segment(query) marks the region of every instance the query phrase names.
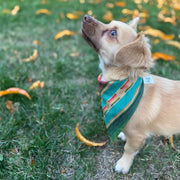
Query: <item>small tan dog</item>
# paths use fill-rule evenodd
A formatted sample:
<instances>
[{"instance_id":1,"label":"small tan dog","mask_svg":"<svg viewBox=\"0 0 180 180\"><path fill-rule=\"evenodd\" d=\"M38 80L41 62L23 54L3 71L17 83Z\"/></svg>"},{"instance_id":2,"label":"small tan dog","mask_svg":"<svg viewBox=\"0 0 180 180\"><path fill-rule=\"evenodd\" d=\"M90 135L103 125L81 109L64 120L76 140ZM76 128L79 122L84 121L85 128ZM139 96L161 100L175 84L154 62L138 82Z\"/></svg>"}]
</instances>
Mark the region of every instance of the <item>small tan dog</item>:
<instances>
[{"instance_id":1,"label":"small tan dog","mask_svg":"<svg viewBox=\"0 0 180 180\"><path fill-rule=\"evenodd\" d=\"M111 81L122 80L126 78L134 82L140 77L145 77L144 82L144 91L142 97L138 106L131 118L122 131L125 135L126 139L123 156L118 161L115 167L115 171L119 172L124 174L128 172L133 162L134 157L142 146L146 138L147 137L153 134L160 134L166 136L180 133L180 81L175 81L149 74L144 71L147 70L153 65L150 48L146 37L141 33L137 34L136 29L139 19L137 17L128 24L118 21L113 21L109 24L105 24L85 14L82 24L82 34L86 41L98 52L100 60L100 67L102 71L102 75L101 77L103 81Z\"/></svg>"}]
</instances>

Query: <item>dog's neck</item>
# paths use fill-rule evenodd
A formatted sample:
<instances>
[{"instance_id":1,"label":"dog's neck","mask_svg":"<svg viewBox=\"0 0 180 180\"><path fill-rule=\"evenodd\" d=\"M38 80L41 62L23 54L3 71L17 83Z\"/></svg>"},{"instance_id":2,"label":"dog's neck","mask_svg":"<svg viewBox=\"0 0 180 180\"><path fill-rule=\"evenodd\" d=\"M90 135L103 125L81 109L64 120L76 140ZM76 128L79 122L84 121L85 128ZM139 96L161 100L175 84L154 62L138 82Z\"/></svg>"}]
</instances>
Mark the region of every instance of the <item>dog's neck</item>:
<instances>
[{"instance_id":1,"label":"dog's neck","mask_svg":"<svg viewBox=\"0 0 180 180\"><path fill-rule=\"evenodd\" d=\"M131 81L135 81L138 77L143 77L145 73L143 68L132 68L128 66L118 65L112 64L108 64L104 63L103 59L100 56L100 62L99 67L102 71L102 80L108 81L115 80L122 80L127 78L131 80Z\"/></svg>"}]
</instances>

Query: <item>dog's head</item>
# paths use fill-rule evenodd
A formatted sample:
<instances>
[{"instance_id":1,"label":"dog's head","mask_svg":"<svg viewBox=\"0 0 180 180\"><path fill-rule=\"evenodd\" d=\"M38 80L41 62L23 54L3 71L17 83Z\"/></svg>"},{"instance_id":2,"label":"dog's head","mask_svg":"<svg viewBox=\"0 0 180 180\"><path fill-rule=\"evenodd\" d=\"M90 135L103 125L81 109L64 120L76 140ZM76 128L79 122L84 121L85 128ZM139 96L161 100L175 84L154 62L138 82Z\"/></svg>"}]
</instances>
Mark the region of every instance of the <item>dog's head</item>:
<instances>
[{"instance_id":1,"label":"dog's head","mask_svg":"<svg viewBox=\"0 0 180 180\"><path fill-rule=\"evenodd\" d=\"M134 19L128 24L118 21L113 21L108 24L105 24L91 17L92 16L85 15L83 19L82 26L82 34L84 38L98 53L106 65L116 65L118 66L123 65L128 66L132 68L141 68L148 69L152 64L151 54L150 47L146 39L142 33L137 34L136 29L139 19L138 17Z\"/></svg>"}]
</instances>

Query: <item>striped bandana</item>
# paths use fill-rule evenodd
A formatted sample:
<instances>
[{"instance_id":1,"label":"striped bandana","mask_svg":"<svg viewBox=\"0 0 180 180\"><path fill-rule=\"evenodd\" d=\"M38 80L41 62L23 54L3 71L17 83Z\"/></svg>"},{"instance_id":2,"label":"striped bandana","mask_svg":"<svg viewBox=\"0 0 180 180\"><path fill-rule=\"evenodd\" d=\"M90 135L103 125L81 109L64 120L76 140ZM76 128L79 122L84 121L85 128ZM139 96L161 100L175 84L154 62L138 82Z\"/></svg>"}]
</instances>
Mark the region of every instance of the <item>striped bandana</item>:
<instances>
[{"instance_id":1,"label":"striped bandana","mask_svg":"<svg viewBox=\"0 0 180 180\"><path fill-rule=\"evenodd\" d=\"M98 78L99 85L99 89L101 94L101 104L103 111L104 119L107 130L111 141L114 141L115 139L129 121L136 109L140 101L143 94L144 88L144 84L142 78L137 78L136 82L132 82L128 79L127 79L120 81L102 81L101 79L102 75L99 75Z\"/></svg>"}]
</instances>

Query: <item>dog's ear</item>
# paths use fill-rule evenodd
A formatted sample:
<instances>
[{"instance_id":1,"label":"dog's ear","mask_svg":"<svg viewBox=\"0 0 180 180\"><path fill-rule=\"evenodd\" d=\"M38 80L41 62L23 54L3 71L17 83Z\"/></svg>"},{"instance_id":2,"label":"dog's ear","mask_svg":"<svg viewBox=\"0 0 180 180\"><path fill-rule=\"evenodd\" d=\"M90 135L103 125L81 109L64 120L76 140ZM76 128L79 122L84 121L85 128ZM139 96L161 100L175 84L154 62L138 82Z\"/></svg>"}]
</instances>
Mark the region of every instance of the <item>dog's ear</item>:
<instances>
[{"instance_id":1,"label":"dog's ear","mask_svg":"<svg viewBox=\"0 0 180 180\"><path fill-rule=\"evenodd\" d=\"M141 18L137 17L135 18L129 22L129 25L136 31L138 23L140 19Z\"/></svg>"},{"instance_id":2,"label":"dog's ear","mask_svg":"<svg viewBox=\"0 0 180 180\"><path fill-rule=\"evenodd\" d=\"M114 63L117 64L123 65L136 68L142 68L146 69L152 66L152 61L150 47L148 43L144 40L143 33L139 33L134 41L130 43L125 46L124 46L119 50L115 56Z\"/></svg>"}]
</instances>

